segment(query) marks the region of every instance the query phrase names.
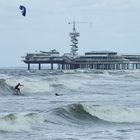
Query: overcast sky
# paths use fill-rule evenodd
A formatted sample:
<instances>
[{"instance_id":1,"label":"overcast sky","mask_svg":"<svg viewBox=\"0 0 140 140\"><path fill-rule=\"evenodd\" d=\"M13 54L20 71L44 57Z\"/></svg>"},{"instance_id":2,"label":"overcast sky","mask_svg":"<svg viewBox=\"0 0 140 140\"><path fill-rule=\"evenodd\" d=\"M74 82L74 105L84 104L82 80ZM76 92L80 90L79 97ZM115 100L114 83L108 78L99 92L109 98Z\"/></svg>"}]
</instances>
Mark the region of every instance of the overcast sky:
<instances>
[{"instance_id":1,"label":"overcast sky","mask_svg":"<svg viewBox=\"0 0 140 140\"><path fill-rule=\"evenodd\" d=\"M67 24L73 20L83 22L92 22L92 27L90 24L78 23L76 25L76 29L80 32L79 43L79 54L82 55L88 51L99 51L103 50L116 51L120 53L140 53L140 0L0 0L0 67L7 67L26 66L21 60L21 56L25 56L27 52L33 52L42 50L43 51L48 51L52 49L56 49L58 51L62 54L70 51L70 43L69 32L72 31L72 25ZM23 17L19 8L20 5L24 5L27 9L27 13L26 17Z\"/></svg>"}]
</instances>

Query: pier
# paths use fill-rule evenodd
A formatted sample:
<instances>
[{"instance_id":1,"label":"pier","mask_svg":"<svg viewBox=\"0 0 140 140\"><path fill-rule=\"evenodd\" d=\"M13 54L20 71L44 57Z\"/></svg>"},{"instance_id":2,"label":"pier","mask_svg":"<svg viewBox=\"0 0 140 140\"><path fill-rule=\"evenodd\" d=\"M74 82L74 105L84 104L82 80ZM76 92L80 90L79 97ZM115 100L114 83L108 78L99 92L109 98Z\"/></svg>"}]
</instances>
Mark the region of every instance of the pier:
<instances>
[{"instance_id":1,"label":"pier","mask_svg":"<svg viewBox=\"0 0 140 140\"><path fill-rule=\"evenodd\" d=\"M92 69L111 70L129 70L140 69L140 55L117 55L117 52L102 51L102 52L97 51L95 52L91 51L93 52L84 53L86 54L82 56L78 56L74 58L69 57L64 55L65 56L54 56L56 55L51 56L45 55L45 53L40 52L40 53L27 54L24 61L28 66L28 70L32 69L31 68L31 64L36 64L38 65L38 69L41 70L41 65L44 64L49 64L52 70L54 69L54 64L57 64L57 69L67 70L72 69L79 69L77 68L84 69ZM52 52L46 52L46 54L50 53L52 54Z\"/></svg>"},{"instance_id":2,"label":"pier","mask_svg":"<svg viewBox=\"0 0 140 140\"><path fill-rule=\"evenodd\" d=\"M78 52L77 54L79 46L78 45L78 38L80 35L80 33L76 31L75 24L75 22L72 22L73 26L73 28L72 32L69 33L71 43L70 46L71 46L70 53L66 53L60 56L60 53L54 49L47 52L46 51L42 51L33 53L27 53L23 60L23 62L27 64L28 66L28 70L32 69L31 68L31 65L34 64L38 65L38 69L41 70L42 68L42 64L49 64L52 71L54 68L54 64L57 65L57 69L67 70L74 69L92 69L111 70L129 70L140 69L140 55L129 54L125 54L121 55L116 52L108 51L95 51L87 52L83 55L79 55Z\"/></svg>"}]
</instances>

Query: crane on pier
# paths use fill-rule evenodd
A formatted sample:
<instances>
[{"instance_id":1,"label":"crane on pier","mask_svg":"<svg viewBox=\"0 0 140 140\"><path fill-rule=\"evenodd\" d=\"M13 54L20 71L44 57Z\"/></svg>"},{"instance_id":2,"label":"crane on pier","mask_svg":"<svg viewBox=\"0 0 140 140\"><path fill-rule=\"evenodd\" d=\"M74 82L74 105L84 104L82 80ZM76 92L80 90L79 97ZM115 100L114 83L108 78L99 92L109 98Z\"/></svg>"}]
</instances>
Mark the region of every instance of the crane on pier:
<instances>
[{"instance_id":1,"label":"crane on pier","mask_svg":"<svg viewBox=\"0 0 140 140\"><path fill-rule=\"evenodd\" d=\"M73 46L71 48L71 55L74 57L78 56L78 52L77 54L78 48L78 41L77 37L81 36L80 35L80 33L76 31L76 24L89 24L91 27L92 23L93 22L84 22L74 21L72 22L68 22L68 24L73 24L73 31L69 33L69 35L71 39L72 44L69 46Z\"/></svg>"}]
</instances>

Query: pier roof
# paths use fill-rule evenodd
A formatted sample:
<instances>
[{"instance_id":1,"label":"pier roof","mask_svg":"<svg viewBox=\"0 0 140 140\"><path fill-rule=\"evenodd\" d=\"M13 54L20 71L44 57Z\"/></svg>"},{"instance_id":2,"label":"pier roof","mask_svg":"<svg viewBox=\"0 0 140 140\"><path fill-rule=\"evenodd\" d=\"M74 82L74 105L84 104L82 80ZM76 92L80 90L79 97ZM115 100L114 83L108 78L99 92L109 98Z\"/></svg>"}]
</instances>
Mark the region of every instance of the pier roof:
<instances>
[{"instance_id":1,"label":"pier roof","mask_svg":"<svg viewBox=\"0 0 140 140\"><path fill-rule=\"evenodd\" d=\"M117 52L107 51L92 51L88 52L85 52L85 55L117 55Z\"/></svg>"}]
</instances>

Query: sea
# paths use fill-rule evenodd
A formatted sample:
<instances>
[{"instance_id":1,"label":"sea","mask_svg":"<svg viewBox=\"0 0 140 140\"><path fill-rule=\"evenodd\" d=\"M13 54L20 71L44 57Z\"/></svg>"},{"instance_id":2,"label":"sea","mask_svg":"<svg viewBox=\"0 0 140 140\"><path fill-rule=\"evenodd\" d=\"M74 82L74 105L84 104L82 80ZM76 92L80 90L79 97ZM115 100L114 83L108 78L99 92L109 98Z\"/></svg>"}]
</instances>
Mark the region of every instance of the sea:
<instances>
[{"instance_id":1,"label":"sea","mask_svg":"<svg viewBox=\"0 0 140 140\"><path fill-rule=\"evenodd\" d=\"M140 70L118 70L114 71L110 70L93 70L87 69L65 70L31 70L29 71L24 68L1 68L0 71L0 140L139 140L140 138ZM13 87L20 82L23 86L20 87L21 91L21 95L16 95Z\"/></svg>"}]
</instances>

